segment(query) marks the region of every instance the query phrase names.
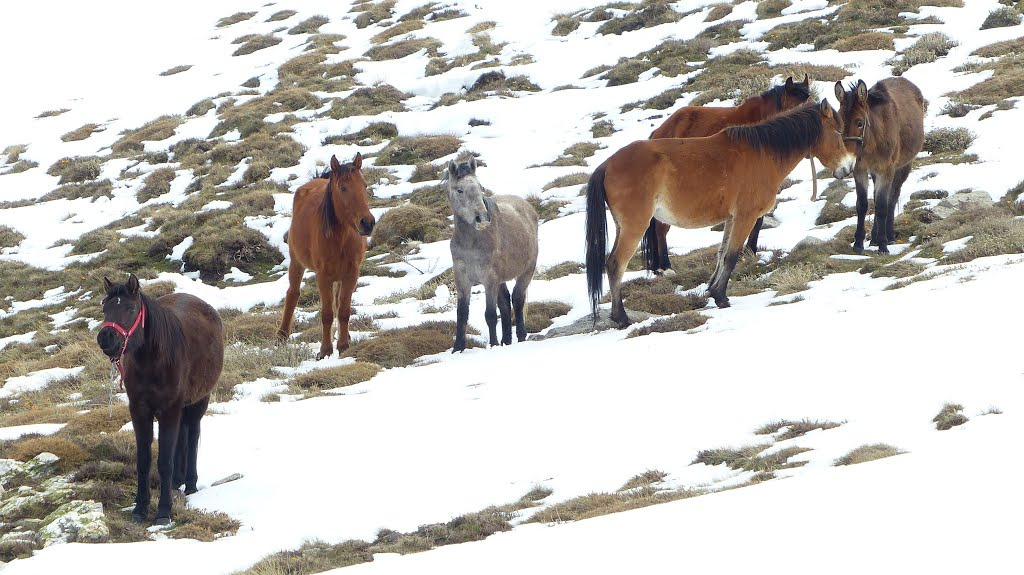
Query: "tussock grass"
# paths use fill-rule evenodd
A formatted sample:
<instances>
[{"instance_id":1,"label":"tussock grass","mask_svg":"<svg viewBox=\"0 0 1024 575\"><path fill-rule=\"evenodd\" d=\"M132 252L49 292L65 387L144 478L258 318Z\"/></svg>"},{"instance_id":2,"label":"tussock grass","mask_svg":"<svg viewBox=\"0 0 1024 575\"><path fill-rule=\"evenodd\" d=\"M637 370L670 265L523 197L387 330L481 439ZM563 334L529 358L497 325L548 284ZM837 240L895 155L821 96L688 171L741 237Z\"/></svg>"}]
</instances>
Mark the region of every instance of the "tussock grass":
<instances>
[{"instance_id":1,"label":"tussock grass","mask_svg":"<svg viewBox=\"0 0 1024 575\"><path fill-rule=\"evenodd\" d=\"M189 117L197 117L205 115L208 112L216 107L212 100L208 98L200 101L194 104L187 110L185 115Z\"/></svg>"},{"instance_id":2,"label":"tussock grass","mask_svg":"<svg viewBox=\"0 0 1024 575\"><path fill-rule=\"evenodd\" d=\"M383 245L393 248L398 246L407 241L433 242L451 238L450 224L433 210L426 207L410 203L392 209L382 215L375 226L371 237L373 245Z\"/></svg>"},{"instance_id":3,"label":"tussock grass","mask_svg":"<svg viewBox=\"0 0 1024 575\"><path fill-rule=\"evenodd\" d=\"M50 166L47 170L47 174L59 177L59 184L74 183L82 182L95 179L99 177L101 170L103 159L95 156L77 156L62 158Z\"/></svg>"},{"instance_id":4,"label":"tussock grass","mask_svg":"<svg viewBox=\"0 0 1024 575\"><path fill-rule=\"evenodd\" d=\"M1024 221L1014 218L1014 212L999 205L986 208L962 208L947 218L926 227L920 234L917 241L924 254L942 258L943 263L963 263L981 257L1005 254L1024 253ZM943 243L969 236L974 236L962 249L943 255L941 249Z\"/></svg>"},{"instance_id":5,"label":"tussock grass","mask_svg":"<svg viewBox=\"0 0 1024 575\"><path fill-rule=\"evenodd\" d=\"M360 361L374 363L387 368L401 367L411 365L421 356L435 354L450 349L453 344L455 329L455 322L441 322L435 321L409 327L390 330L382 330L370 339L354 342L344 355L354 357Z\"/></svg>"},{"instance_id":6,"label":"tussock grass","mask_svg":"<svg viewBox=\"0 0 1024 575\"><path fill-rule=\"evenodd\" d=\"M788 0L760 0L757 4L756 9L756 13L759 19L767 19L781 16L782 10L793 4Z\"/></svg>"},{"instance_id":7,"label":"tussock grass","mask_svg":"<svg viewBox=\"0 0 1024 575\"><path fill-rule=\"evenodd\" d=\"M353 363L331 368L319 369L304 373L297 376L289 382L289 387L301 393L308 392L316 392L344 387L367 381L373 377L381 370L381 366L367 362L357 361Z\"/></svg>"},{"instance_id":8,"label":"tussock grass","mask_svg":"<svg viewBox=\"0 0 1024 575\"><path fill-rule=\"evenodd\" d=\"M994 28L1014 26L1019 25L1024 17L1018 9L1010 6L1002 6L990 12L982 24L980 28L982 30Z\"/></svg>"},{"instance_id":9,"label":"tussock grass","mask_svg":"<svg viewBox=\"0 0 1024 575\"><path fill-rule=\"evenodd\" d=\"M526 91L536 92L542 90L525 75L506 76L503 71L492 71L481 74L473 84L463 93L458 94L450 93L443 95L433 107L452 105L460 101L475 101L493 95L499 95L512 97L516 96L515 92Z\"/></svg>"},{"instance_id":10,"label":"tussock grass","mask_svg":"<svg viewBox=\"0 0 1024 575\"><path fill-rule=\"evenodd\" d=\"M962 412L964 408L959 404L946 403L932 420L936 425L936 430L947 430L965 423L969 420Z\"/></svg>"},{"instance_id":11,"label":"tussock grass","mask_svg":"<svg viewBox=\"0 0 1024 575\"><path fill-rule=\"evenodd\" d=\"M704 296L691 294L681 295L676 293L676 286L671 279L661 276L657 276L653 278L639 278L622 283L621 294L627 308L657 315L670 315L705 308L708 299Z\"/></svg>"},{"instance_id":12,"label":"tussock grass","mask_svg":"<svg viewBox=\"0 0 1024 575\"><path fill-rule=\"evenodd\" d=\"M547 268L535 274L535 279L544 280L553 280L573 274L581 273L585 270L583 264L573 261L565 261Z\"/></svg>"},{"instance_id":13,"label":"tussock grass","mask_svg":"<svg viewBox=\"0 0 1024 575\"><path fill-rule=\"evenodd\" d=\"M889 62L893 67L893 75L901 75L915 65L933 62L940 57L948 54L951 49L959 43L940 32L936 32L923 35L897 58L895 58Z\"/></svg>"},{"instance_id":14,"label":"tussock grass","mask_svg":"<svg viewBox=\"0 0 1024 575\"><path fill-rule=\"evenodd\" d=\"M825 201L818 216L815 221L815 225L823 225L837 222L845 220L856 215L856 208L845 205L842 202L843 198L853 190L845 180L834 179L821 194Z\"/></svg>"},{"instance_id":15,"label":"tussock grass","mask_svg":"<svg viewBox=\"0 0 1024 575\"><path fill-rule=\"evenodd\" d=\"M553 323L552 319L558 317L562 316L570 312L572 308L570 305L559 301L540 301L536 302L529 302L526 307L525 320L526 329L528 333L537 333L551 326Z\"/></svg>"},{"instance_id":16,"label":"tussock grass","mask_svg":"<svg viewBox=\"0 0 1024 575\"><path fill-rule=\"evenodd\" d=\"M894 34L883 32L865 32L852 36L838 39L833 43L832 48L842 52L850 51L869 50L894 50Z\"/></svg>"},{"instance_id":17,"label":"tussock grass","mask_svg":"<svg viewBox=\"0 0 1024 575\"><path fill-rule=\"evenodd\" d=\"M706 18L705 22L712 22L720 20L731 14L733 10L733 5L728 3L723 3L712 6Z\"/></svg>"},{"instance_id":18,"label":"tussock grass","mask_svg":"<svg viewBox=\"0 0 1024 575\"><path fill-rule=\"evenodd\" d=\"M90 123L61 135L61 140L65 142L84 140L96 132L103 131L98 124Z\"/></svg>"},{"instance_id":19,"label":"tussock grass","mask_svg":"<svg viewBox=\"0 0 1024 575\"><path fill-rule=\"evenodd\" d=\"M753 432L758 435L772 435L778 433L784 428L787 430L776 438L777 441L783 441L802 436L811 431L818 429L823 430L832 429L840 426L840 423L805 419L797 421L787 420L784 419L772 422L764 425Z\"/></svg>"},{"instance_id":20,"label":"tussock grass","mask_svg":"<svg viewBox=\"0 0 1024 575\"><path fill-rule=\"evenodd\" d=\"M357 27L361 29L371 25L393 17L396 2L393 0L383 0L378 2L368 2L353 7L351 12L363 12L355 18L354 22Z\"/></svg>"},{"instance_id":21,"label":"tussock grass","mask_svg":"<svg viewBox=\"0 0 1024 575\"><path fill-rule=\"evenodd\" d=\"M191 69L192 65L179 65L168 69L164 71L159 74L161 76L169 76L181 73L187 71Z\"/></svg>"},{"instance_id":22,"label":"tussock grass","mask_svg":"<svg viewBox=\"0 0 1024 575\"><path fill-rule=\"evenodd\" d=\"M281 10L276 12L269 17L265 22L274 22L288 19L297 14L298 12L294 10Z\"/></svg>"},{"instance_id":23,"label":"tussock grass","mask_svg":"<svg viewBox=\"0 0 1024 575\"><path fill-rule=\"evenodd\" d=\"M666 333L680 331L687 331L699 327L708 321L709 317L696 311L683 311L672 315L668 317L656 319L651 324L634 329L627 334L627 338L637 337L651 334L652 333ZM706 298L701 297L702 301L706 302Z\"/></svg>"},{"instance_id":24,"label":"tussock grass","mask_svg":"<svg viewBox=\"0 0 1024 575\"><path fill-rule=\"evenodd\" d=\"M49 110L42 112L34 118L38 119L59 116L71 110L63 107L59 109Z\"/></svg>"},{"instance_id":25,"label":"tussock grass","mask_svg":"<svg viewBox=\"0 0 1024 575\"><path fill-rule=\"evenodd\" d=\"M477 52L457 56L452 58L436 57L431 59L426 66L425 73L428 76L440 74L455 68L466 66L472 63L485 60L489 57L499 55L507 43L494 44L489 34L481 31L472 35L472 43L477 48Z\"/></svg>"},{"instance_id":26,"label":"tussock grass","mask_svg":"<svg viewBox=\"0 0 1024 575\"><path fill-rule=\"evenodd\" d=\"M242 313L232 309L223 309L219 311L224 326L226 343L230 344L238 342L256 346L269 344L274 341L280 320L279 312L265 313Z\"/></svg>"},{"instance_id":27,"label":"tussock grass","mask_svg":"<svg viewBox=\"0 0 1024 575\"><path fill-rule=\"evenodd\" d=\"M664 24L676 22L682 18L681 14L672 9L671 3L665 0L646 0L638 4L629 4L620 6L631 11L624 15L608 20L598 28L597 33L611 35L620 35L624 33Z\"/></svg>"},{"instance_id":28,"label":"tussock grass","mask_svg":"<svg viewBox=\"0 0 1024 575\"><path fill-rule=\"evenodd\" d=\"M397 137L399 133L397 128L394 123L376 121L378 122L372 122L365 127L354 133L347 133L334 136L330 136L324 140L324 145L332 144L337 142L358 143L362 145L374 145L379 144Z\"/></svg>"},{"instance_id":29,"label":"tussock grass","mask_svg":"<svg viewBox=\"0 0 1024 575\"><path fill-rule=\"evenodd\" d=\"M17 246L25 239L24 235L10 227L2 225L0 225L0 248L11 247Z\"/></svg>"},{"instance_id":30,"label":"tussock grass","mask_svg":"<svg viewBox=\"0 0 1024 575\"><path fill-rule=\"evenodd\" d=\"M363 55L371 60L378 61L395 60L407 57L422 50L432 57L437 57L442 44L439 40L432 38L412 38L408 39L396 41L389 44L374 46L367 50Z\"/></svg>"},{"instance_id":31,"label":"tussock grass","mask_svg":"<svg viewBox=\"0 0 1024 575\"><path fill-rule=\"evenodd\" d=\"M254 12L241 12L241 11L226 17L221 18L215 26L219 28L229 26L250 19L257 14Z\"/></svg>"},{"instance_id":32,"label":"tussock grass","mask_svg":"<svg viewBox=\"0 0 1024 575\"><path fill-rule=\"evenodd\" d=\"M770 65L765 62L763 55L751 50L742 49L728 54L709 59L702 72L689 80L686 91L699 91L703 92L692 101L690 105L703 105L715 100L731 101L738 103L748 97L758 95L771 87L773 78L778 75L801 78L806 74L818 81L837 81L845 78L850 74L846 69L835 66L826 66L803 63L793 63L782 65Z\"/></svg>"},{"instance_id":33,"label":"tussock grass","mask_svg":"<svg viewBox=\"0 0 1024 575\"><path fill-rule=\"evenodd\" d=\"M68 421L66 426L60 430L59 435L65 437L73 439L85 435L103 433L115 433L131 420L131 418L127 404L119 403L110 407L98 407L84 413L77 414Z\"/></svg>"},{"instance_id":34,"label":"tussock grass","mask_svg":"<svg viewBox=\"0 0 1024 575\"><path fill-rule=\"evenodd\" d=\"M371 43L376 44L381 44L397 36L409 33L423 28L425 24L422 20L408 20L401 21L393 25L381 32L375 35L371 39Z\"/></svg>"},{"instance_id":35,"label":"tussock grass","mask_svg":"<svg viewBox=\"0 0 1024 575\"><path fill-rule=\"evenodd\" d=\"M641 74L652 68L658 68L664 76L677 76L693 69L687 62L707 60L708 51L717 44L708 38L696 38L689 40L666 40L654 48L628 58L620 58L616 64L603 73L600 77L607 80L608 87L636 82ZM592 75L588 72L585 77Z\"/></svg>"},{"instance_id":36,"label":"tussock grass","mask_svg":"<svg viewBox=\"0 0 1024 575\"><path fill-rule=\"evenodd\" d=\"M527 202L530 203L538 215L540 222L542 223L559 217L560 209L569 202L554 200L543 200L539 194L532 193L526 197Z\"/></svg>"},{"instance_id":37,"label":"tussock grass","mask_svg":"<svg viewBox=\"0 0 1024 575\"><path fill-rule=\"evenodd\" d=\"M121 157L144 153L143 141L161 141L174 135L176 129L183 121L182 117L177 115L166 115L153 120L138 128L124 131L121 138L111 146L112 155Z\"/></svg>"},{"instance_id":38,"label":"tussock grass","mask_svg":"<svg viewBox=\"0 0 1024 575\"><path fill-rule=\"evenodd\" d=\"M998 42L984 46L973 51L970 55L991 58L1004 56L1012 54L1024 54L1024 37Z\"/></svg>"},{"instance_id":39,"label":"tussock grass","mask_svg":"<svg viewBox=\"0 0 1024 575\"><path fill-rule=\"evenodd\" d=\"M315 15L304 20L288 30L288 34L292 35L301 34L314 34L318 33L320 27L328 23L330 18L322 15Z\"/></svg>"},{"instance_id":40,"label":"tussock grass","mask_svg":"<svg viewBox=\"0 0 1024 575\"><path fill-rule=\"evenodd\" d=\"M868 444L858 447L847 454L837 459L834 463L835 466L852 465L883 458L901 454L906 452L890 445L882 443L876 443L874 444Z\"/></svg>"},{"instance_id":41,"label":"tussock grass","mask_svg":"<svg viewBox=\"0 0 1024 575\"><path fill-rule=\"evenodd\" d=\"M86 451L77 443L63 436L36 436L24 438L14 443L7 452L7 457L21 461L27 461L41 453L48 452L57 455L60 459L57 463L57 468L62 472L66 473L75 469L85 461L88 455Z\"/></svg>"},{"instance_id":42,"label":"tussock grass","mask_svg":"<svg viewBox=\"0 0 1024 575\"><path fill-rule=\"evenodd\" d=\"M269 347L255 347L238 343L226 346L223 370L220 378L213 391L212 400L219 402L228 401L234 397L233 387L237 384L263 377L280 377L271 368L276 367L296 367L302 362L313 358L314 354L310 346L288 344ZM262 345L268 345L272 340L264 340ZM300 323L294 328L301 328Z\"/></svg>"},{"instance_id":43,"label":"tussock grass","mask_svg":"<svg viewBox=\"0 0 1024 575\"><path fill-rule=\"evenodd\" d=\"M816 266L810 265L794 265L781 268L773 272L769 279L769 286L777 291L777 295L786 295L802 291L809 289L808 282L820 280L823 276L820 269Z\"/></svg>"},{"instance_id":44,"label":"tussock grass","mask_svg":"<svg viewBox=\"0 0 1024 575\"><path fill-rule=\"evenodd\" d=\"M406 110L402 102L411 96L388 84L380 84L372 87L360 88L342 100L334 100L327 115L333 119L341 119L347 117L361 115L372 116L388 111L400 112Z\"/></svg>"},{"instance_id":45,"label":"tussock grass","mask_svg":"<svg viewBox=\"0 0 1024 575\"><path fill-rule=\"evenodd\" d=\"M276 45L281 43L282 39L272 34L255 34L241 37L233 42L242 44L232 54L232 56L241 56L250 54Z\"/></svg>"},{"instance_id":46,"label":"tussock grass","mask_svg":"<svg viewBox=\"0 0 1024 575\"><path fill-rule=\"evenodd\" d=\"M584 185L588 182L590 175L584 172L575 172L554 179L543 186L541 191L546 191L550 189L572 186L580 186Z\"/></svg>"},{"instance_id":47,"label":"tussock grass","mask_svg":"<svg viewBox=\"0 0 1024 575\"><path fill-rule=\"evenodd\" d=\"M915 276L927 269L923 264L919 264L911 261L896 261L879 267L870 271L871 277L876 278L884 277L901 278L905 278ZM864 268L870 268L867 264ZM863 270L862 273L868 273Z\"/></svg>"},{"instance_id":48,"label":"tussock grass","mask_svg":"<svg viewBox=\"0 0 1024 575\"><path fill-rule=\"evenodd\" d=\"M803 466L805 461L789 462L790 457L809 451L811 449L793 446L785 448L774 452L761 455L771 445L763 444L735 448L722 448L699 451L692 464L701 463L708 465L726 464L730 469L763 473L769 473L777 470Z\"/></svg>"},{"instance_id":49,"label":"tussock grass","mask_svg":"<svg viewBox=\"0 0 1024 575\"><path fill-rule=\"evenodd\" d=\"M552 505L538 512L528 519L525 523L557 523L580 520L644 507L702 495L707 492L698 489L658 490L649 485L615 493L592 493Z\"/></svg>"},{"instance_id":50,"label":"tussock grass","mask_svg":"<svg viewBox=\"0 0 1024 575\"><path fill-rule=\"evenodd\" d=\"M113 188L111 180L107 179L77 184L67 184L49 192L40 198L40 201L49 201L57 199L89 199L94 200L100 196L111 197Z\"/></svg>"},{"instance_id":51,"label":"tussock grass","mask_svg":"<svg viewBox=\"0 0 1024 575\"><path fill-rule=\"evenodd\" d=\"M976 136L973 132L966 128L960 127L955 128L939 128L928 131L925 135L923 150L933 154L952 153L961 153L972 144Z\"/></svg>"},{"instance_id":52,"label":"tussock grass","mask_svg":"<svg viewBox=\"0 0 1024 575\"><path fill-rule=\"evenodd\" d=\"M415 21L422 21L430 15L438 4L437 2L428 2L417 7L404 14L398 18L398 22Z\"/></svg>"},{"instance_id":53,"label":"tussock grass","mask_svg":"<svg viewBox=\"0 0 1024 575\"><path fill-rule=\"evenodd\" d=\"M176 175L174 168L166 167L168 168L160 168L150 173L146 178L143 185L139 190L137 194L137 199L141 203L164 194L169 193L171 183L174 179Z\"/></svg>"},{"instance_id":54,"label":"tussock grass","mask_svg":"<svg viewBox=\"0 0 1024 575\"><path fill-rule=\"evenodd\" d=\"M587 162L586 158L593 156L596 151L604 147L602 144L591 142L580 142L570 146L565 149L560 157L552 161L539 166L587 166Z\"/></svg>"},{"instance_id":55,"label":"tussock grass","mask_svg":"<svg viewBox=\"0 0 1024 575\"><path fill-rule=\"evenodd\" d=\"M462 140L455 135L427 135L414 137L399 137L392 140L379 154L375 160L375 165L381 166L400 165L413 165L430 162L457 152L462 145Z\"/></svg>"},{"instance_id":56,"label":"tussock grass","mask_svg":"<svg viewBox=\"0 0 1024 575\"><path fill-rule=\"evenodd\" d=\"M993 70L992 76L964 90L949 94L955 102L968 104L983 105L997 105L1010 98L1024 96L1024 55L1017 53L1005 56L994 62L982 64L980 70Z\"/></svg>"},{"instance_id":57,"label":"tussock grass","mask_svg":"<svg viewBox=\"0 0 1024 575\"><path fill-rule=\"evenodd\" d=\"M668 473L658 470L648 470L631 478L621 487L617 491L621 492L649 486L661 482L664 478L668 476Z\"/></svg>"},{"instance_id":58,"label":"tussock grass","mask_svg":"<svg viewBox=\"0 0 1024 575\"><path fill-rule=\"evenodd\" d=\"M351 88L354 84L352 77L355 75L354 63L350 61L328 64L326 62L327 55L331 51L318 49L294 57L278 67L279 88L290 86L328 92L335 92Z\"/></svg>"}]
</instances>

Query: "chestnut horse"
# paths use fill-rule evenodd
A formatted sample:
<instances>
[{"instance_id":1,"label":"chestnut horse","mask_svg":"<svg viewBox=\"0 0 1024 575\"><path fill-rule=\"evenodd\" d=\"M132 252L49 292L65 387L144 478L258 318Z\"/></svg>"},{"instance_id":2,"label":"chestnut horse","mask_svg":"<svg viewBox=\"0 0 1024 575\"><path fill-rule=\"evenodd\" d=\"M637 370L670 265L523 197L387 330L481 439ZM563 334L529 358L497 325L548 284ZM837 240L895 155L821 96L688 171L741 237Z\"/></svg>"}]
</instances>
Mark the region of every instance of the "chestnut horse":
<instances>
[{"instance_id":1,"label":"chestnut horse","mask_svg":"<svg viewBox=\"0 0 1024 575\"><path fill-rule=\"evenodd\" d=\"M840 114L845 124L844 134L850 150L857 154L857 162L853 174L856 186L858 218L854 249L860 253L864 247L868 176L874 184L875 216L871 234L871 244L876 245L879 253L889 253L887 244L895 242L894 218L902 187L910 172L913 160L923 148L925 103L922 93L916 85L902 77L891 77L878 82L869 90L861 79L847 92L839 81L835 84L835 94L840 103Z\"/></svg>"},{"instance_id":2,"label":"chestnut horse","mask_svg":"<svg viewBox=\"0 0 1024 575\"><path fill-rule=\"evenodd\" d=\"M810 152L841 179L854 169L855 156L845 148L841 133L842 123L838 115L824 99L820 104L807 104L756 125L731 127L710 137L635 141L608 158L592 175L587 186L586 263L589 294L595 321L602 288L602 270L607 267L612 303L611 319L621 327L629 326L620 291L620 282L627 266L652 218L685 228L702 228L725 222L725 230L716 268L707 290L720 308L730 306L726 293L729 278L756 220L773 207L782 180ZM605 249L607 238L606 203L615 221L617 233L613 248L606 260Z\"/></svg>"},{"instance_id":3,"label":"chestnut horse","mask_svg":"<svg viewBox=\"0 0 1024 575\"><path fill-rule=\"evenodd\" d=\"M357 153L351 164L341 165L335 156L331 157L329 178L316 178L298 188L294 195L291 226L288 235L290 260L288 274L289 282L282 319L277 335L282 342L288 338L305 270L310 269L315 272L320 295L322 335L318 360L333 354L332 331L336 309L339 327L337 350L341 352L348 348L350 342L348 326L351 313L351 300L367 248L367 237L372 231L376 219L369 211L366 184L361 173L362 154Z\"/></svg>"},{"instance_id":4,"label":"chestnut horse","mask_svg":"<svg viewBox=\"0 0 1024 575\"><path fill-rule=\"evenodd\" d=\"M714 107L686 106L677 110L660 126L651 133L650 139L703 137L710 136L730 126L754 124L801 105L810 97L809 79L806 74L803 82L794 82L791 76L783 84L777 85L759 95L747 98L737 107ZM670 225L653 219L642 242L642 250L645 259L646 269L657 272L670 272L671 268L666 240ZM755 252L759 233L764 217L758 219L748 239L747 246ZM814 168L812 159L812 182L814 177Z\"/></svg>"},{"instance_id":5,"label":"chestnut horse","mask_svg":"<svg viewBox=\"0 0 1024 575\"><path fill-rule=\"evenodd\" d=\"M102 302L104 321L97 336L99 347L121 372L121 381L127 393L136 442L137 490L132 519L137 522L146 521L150 500L149 478L152 458L153 418L158 419L159 443L157 466L160 482L160 494L155 523L168 524L171 518L171 490L184 486L186 494L196 493L198 476L196 467L201 419L206 411L212 390L221 373L224 355L224 338L221 318L213 307L190 294L172 293L154 300L143 293L134 273L126 283L116 284L104 277L106 294Z\"/></svg>"}]
</instances>

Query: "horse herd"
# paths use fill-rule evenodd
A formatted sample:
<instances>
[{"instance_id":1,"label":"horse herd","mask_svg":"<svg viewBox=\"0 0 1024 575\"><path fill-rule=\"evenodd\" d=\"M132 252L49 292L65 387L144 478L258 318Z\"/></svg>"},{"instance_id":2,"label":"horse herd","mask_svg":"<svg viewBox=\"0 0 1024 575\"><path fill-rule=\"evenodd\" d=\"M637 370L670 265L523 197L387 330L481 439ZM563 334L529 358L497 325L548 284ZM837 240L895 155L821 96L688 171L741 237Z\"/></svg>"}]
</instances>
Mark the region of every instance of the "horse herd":
<instances>
[{"instance_id":1,"label":"horse herd","mask_svg":"<svg viewBox=\"0 0 1024 575\"><path fill-rule=\"evenodd\" d=\"M665 239L669 226L699 228L726 223L715 270L708 283L708 292L719 307L728 307L727 284L745 244L754 250L763 215L773 208L780 183L804 157L816 158L838 178L854 175L858 218L854 249L863 250L868 178L875 184L875 210L871 241L883 254L894 240L893 213L913 159L922 148L925 103L919 88L904 78L887 78L869 89L862 80L848 88L837 82L838 113L825 101L808 103L811 86L807 77L801 82L787 81L732 108L682 107L645 140L633 142L614 153L594 171L586 187L586 278L595 322L606 270L612 299L611 319L621 327L629 326L619 287L628 262L641 244L646 268L656 272L670 269ZM224 328L215 308L193 296L177 292L154 299L145 294L132 274L124 284L105 280L104 317L97 338L98 346L119 371L127 396L137 444L137 492L132 517L137 523L147 520L150 502L149 481L154 416L159 426L157 470L161 484L155 523L171 521L171 488L190 494L197 490L196 463L201 421L223 366ZM518 341L524 341L526 294L538 261L538 215L529 203L516 196L486 196L476 175L477 161L447 164L445 182L455 224L451 246L457 297L457 322L453 352L464 350L471 287L483 284L490 346L498 345L497 322L500 313L503 345L511 344L513 318ZM287 340L305 270L314 270L320 295L322 336L318 359L332 355L335 311L339 326L338 352L348 349L351 299L375 221L369 209L360 153L345 165L332 156L329 174L302 185L295 193L289 236L289 285L277 338ZM607 208L616 225L616 239L607 256ZM511 294L505 284L517 280Z\"/></svg>"}]
</instances>

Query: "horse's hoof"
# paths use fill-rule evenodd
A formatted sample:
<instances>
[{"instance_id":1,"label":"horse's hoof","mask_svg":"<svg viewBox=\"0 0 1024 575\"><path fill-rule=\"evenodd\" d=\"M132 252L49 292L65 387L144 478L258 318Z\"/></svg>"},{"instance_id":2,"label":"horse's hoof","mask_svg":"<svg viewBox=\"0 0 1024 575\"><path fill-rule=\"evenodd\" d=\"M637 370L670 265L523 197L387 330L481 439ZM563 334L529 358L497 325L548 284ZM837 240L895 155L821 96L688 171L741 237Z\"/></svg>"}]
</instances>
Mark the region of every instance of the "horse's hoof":
<instances>
[{"instance_id":1,"label":"horse's hoof","mask_svg":"<svg viewBox=\"0 0 1024 575\"><path fill-rule=\"evenodd\" d=\"M718 308L726 308L731 307L731 305L728 298L720 298L722 299L715 298L715 302Z\"/></svg>"},{"instance_id":2,"label":"horse's hoof","mask_svg":"<svg viewBox=\"0 0 1024 575\"><path fill-rule=\"evenodd\" d=\"M198 492L198 490L196 486L186 486L184 492L185 496L190 495Z\"/></svg>"},{"instance_id":3,"label":"horse's hoof","mask_svg":"<svg viewBox=\"0 0 1024 575\"><path fill-rule=\"evenodd\" d=\"M171 520L170 515L166 516L157 516L154 520L154 525L166 525L170 524Z\"/></svg>"},{"instance_id":4,"label":"horse's hoof","mask_svg":"<svg viewBox=\"0 0 1024 575\"><path fill-rule=\"evenodd\" d=\"M146 514L142 513L134 512L132 514L132 522L138 524L144 523L146 520Z\"/></svg>"}]
</instances>

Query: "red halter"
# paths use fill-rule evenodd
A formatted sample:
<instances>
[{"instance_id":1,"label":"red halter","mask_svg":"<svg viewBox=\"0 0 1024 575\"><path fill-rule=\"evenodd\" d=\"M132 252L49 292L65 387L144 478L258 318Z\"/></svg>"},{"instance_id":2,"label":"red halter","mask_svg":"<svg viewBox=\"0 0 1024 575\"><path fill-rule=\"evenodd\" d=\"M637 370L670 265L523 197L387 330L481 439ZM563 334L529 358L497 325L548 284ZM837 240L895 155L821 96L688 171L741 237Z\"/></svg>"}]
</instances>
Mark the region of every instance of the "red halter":
<instances>
[{"instance_id":1,"label":"red halter","mask_svg":"<svg viewBox=\"0 0 1024 575\"><path fill-rule=\"evenodd\" d=\"M115 359L110 360L117 368L120 374L120 388L124 390L124 369L122 363L123 356L127 348L129 337L140 327L144 327L146 310L144 302L142 304L139 313L130 329L126 330L120 325L114 322L108 321L101 324L99 329L101 330L105 327L111 327L122 335L124 342L119 356Z\"/></svg>"}]
</instances>

